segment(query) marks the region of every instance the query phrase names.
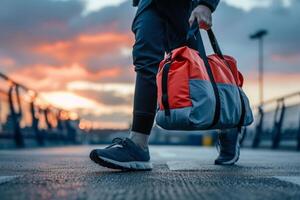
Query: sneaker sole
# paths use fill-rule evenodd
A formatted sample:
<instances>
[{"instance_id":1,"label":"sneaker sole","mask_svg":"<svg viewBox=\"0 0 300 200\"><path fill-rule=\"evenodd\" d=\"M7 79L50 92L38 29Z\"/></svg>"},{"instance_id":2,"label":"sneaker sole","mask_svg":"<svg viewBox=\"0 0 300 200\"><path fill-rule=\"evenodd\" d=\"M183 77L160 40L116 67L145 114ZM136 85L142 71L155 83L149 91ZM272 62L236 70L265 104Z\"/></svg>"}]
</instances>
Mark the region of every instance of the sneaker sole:
<instances>
[{"instance_id":1,"label":"sneaker sole","mask_svg":"<svg viewBox=\"0 0 300 200\"><path fill-rule=\"evenodd\" d=\"M240 135L242 134L239 134L237 140L235 150L235 154L234 158L228 161L226 161L224 162L215 160L215 165L233 165L239 160L240 150L240 141L242 136Z\"/></svg>"},{"instance_id":2,"label":"sneaker sole","mask_svg":"<svg viewBox=\"0 0 300 200\"><path fill-rule=\"evenodd\" d=\"M133 171L131 170L138 171L148 171L152 170L152 163L150 162L137 162L131 161L133 162L120 162L103 157L99 156L95 150L93 150L90 154L90 159L101 166L106 167L112 169L117 169L125 171Z\"/></svg>"}]
</instances>

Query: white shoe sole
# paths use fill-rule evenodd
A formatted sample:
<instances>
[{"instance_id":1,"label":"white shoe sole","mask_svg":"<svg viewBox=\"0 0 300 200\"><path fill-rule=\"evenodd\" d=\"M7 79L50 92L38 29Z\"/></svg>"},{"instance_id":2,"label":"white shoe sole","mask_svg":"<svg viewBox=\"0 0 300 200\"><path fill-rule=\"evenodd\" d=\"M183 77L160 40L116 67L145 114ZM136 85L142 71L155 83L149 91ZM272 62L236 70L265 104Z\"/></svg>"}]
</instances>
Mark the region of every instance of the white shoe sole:
<instances>
[{"instance_id":1,"label":"white shoe sole","mask_svg":"<svg viewBox=\"0 0 300 200\"><path fill-rule=\"evenodd\" d=\"M113 160L103 157L99 156L99 158L109 163L111 163L115 165L119 166L123 168L137 170L151 170L153 167L152 163L150 161L146 162L137 161L125 162L121 162Z\"/></svg>"}]
</instances>

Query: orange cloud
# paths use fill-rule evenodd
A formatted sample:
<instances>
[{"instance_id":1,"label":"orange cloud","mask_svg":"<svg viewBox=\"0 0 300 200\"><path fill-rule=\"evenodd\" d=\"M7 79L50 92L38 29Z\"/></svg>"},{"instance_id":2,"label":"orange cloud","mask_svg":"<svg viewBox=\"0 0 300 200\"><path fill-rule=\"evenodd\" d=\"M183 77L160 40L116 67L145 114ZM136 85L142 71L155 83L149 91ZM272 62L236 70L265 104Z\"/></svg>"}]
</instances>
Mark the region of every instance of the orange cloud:
<instances>
[{"instance_id":1,"label":"orange cloud","mask_svg":"<svg viewBox=\"0 0 300 200\"><path fill-rule=\"evenodd\" d=\"M271 73L269 72L265 74L264 79L264 100L267 100L283 96L292 93L299 91L300 91L300 73L295 73L291 74L287 73ZM244 89L246 92L249 98L252 105L258 105L259 100L258 96L259 92L258 83L258 78L257 74L252 73L254 74L249 74L245 79Z\"/></svg>"},{"instance_id":2,"label":"orange cloud","mask_svg":"<svg viewBox=\"0 0 300 200\"><path fill-rule=\"evenodd\" d=\"M88 80L94 80L92 81L100 80L103 78L114 78L120 76L121 72L120 67L112 67L107 69L103 69L96 71L90 71L81 65L77 64L74 64L70 66L65 65L63 66L56 66L37 64L38 65L28 66L10 73L9 75L15 80L21 83L25 84L29 87L40 91L47 90L55 90L64 88L68 83L73 81Z\"/></svg>"},{"instance_id":3,"label":"orange cloud","mask_svg":"<svg viewBox=\"0 0 300 200\"><path fill-rule=\"evenodd\" d=\"M90 99L85 98L75 94L75 93L70 92L66 91L56 91L54 92L47 92L41 93L41 94L45 100L46 99L48 102L57 107L63 108L68 110L84 108L82 109L94 109L97 107L97 103Z\"/></svg>"},{"instance_id":4,"label":"orange cloud","mask_svg":"<svg viewBox=\"0 0 300 200\"><path fill-rule=\"evenodd\" d=\"M285 55L279 54L273 54L271 57L273 61L286 62L286 63L295 64L299 64L300 66L300 53L296 53L292 54Z\"/></svg>"},{"instance_id":5,"label":"orange cloud","mask_svg":"<svg viewBox=\"0 0 300 200\"><path fill-rule=\"evenodd\" d=\"M282 84L287 83L295 83L295 84L299 82L300 80L300 73L286 73L270 72L266 72L264 77L265 77L266 84L268 81L273 82L277 82ZM246 82L247 83L256 83L258 79L257 80L258 76L257 73L250 73L246 78L245 76Z\"/></svg>"},{"instance_id":6,"label":"orange cloud","mask_svg":"<svg viewBox=\"0 0 300 200\"><path fill-rule=\"evenodd\" d=\"M82 63L88 60L89 58L98 57L98 58L109 53L113 54L117 51L120 51L120 48L124 46L131 46L132 42L131 34L114 33L112 32L110 33L100 33L92 35L83 34L78 36L75 38L63 41L53 42L55 43L46 42L33 47L33 52L40 54L46 55L54 58L65 63L74 63L72 62Z\"/></svg>"},{"instance_id":7,"label":"orange cloud","mask_svg":"<svg viewBox=\"0 0 300 200\"><path fill-rule=\"evenodd\" d=\"M9 57L0 57L0 65L2 69L2 67L5 68L9 68L15 65L15 60Z\"/></svg>"},{"instance_id":8,"label":"orange cloud","mask_svg":"<svg viewBox=\"0 0 300 200\"><path fill-rule=\"evenodd\" d=\"M128 35L117 33L103 33L105 34L91 35L81 35L78 37L78 41L81 43L86 44L90 44L95 45L93 44L98 44L113 43L111 42L118 43L126 43L131 40L129 40Z\"/></svg>"}]
</instances>

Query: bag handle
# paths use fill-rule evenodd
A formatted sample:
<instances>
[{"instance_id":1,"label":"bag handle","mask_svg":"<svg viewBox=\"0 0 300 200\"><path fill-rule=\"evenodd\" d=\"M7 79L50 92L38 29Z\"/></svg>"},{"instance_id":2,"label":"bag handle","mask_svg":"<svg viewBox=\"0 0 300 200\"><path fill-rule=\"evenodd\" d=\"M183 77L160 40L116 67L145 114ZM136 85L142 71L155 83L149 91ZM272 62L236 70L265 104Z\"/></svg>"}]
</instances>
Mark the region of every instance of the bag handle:
<instances>
[{"instance_id":1,"label":"bag handle","mask_svg":"<svg viewBox=\"0 0 300 200\"><path fill-rule=\"evenodd\" d=\"M207 58L205 51L204 45L199 28L197 20L195 20L195 21L189 30L187 34L187 42L191 44L193 40L196 40L197 42L197 46L199 54L204 57L203 52ZM223 60L224 58L224 57L217 40L214 34L212 29L209 29L205 32L207 32L209 39L211 45L214 51L214 53L221 57Z\"/></svg>"},{"instance_id":2,"label":"bag handle","mask_svg":"<svg viewBox=\"0 0 300 200\"><path fill-rule=\"evenodd\" d=\"M220 96L212 71L210 64L209 64L207 56L205 50L204 45L198 25L198 23L196 19L195 21L190 29L187 34L187 40L188 44L194 44L194 41L197 41L197 47L200 56L204 62L206 70L208 74L210 81L212 85L216 102L214 115L212 123L208 128L212 128L213 127L218 123L220 116L221 105L220 100ZM210 36L211 45L212 45L215 52L215 53L219 55L219 54L223 57L222 53L214 36L212 31L207 31Z\"/></svg>"}]
</instances>

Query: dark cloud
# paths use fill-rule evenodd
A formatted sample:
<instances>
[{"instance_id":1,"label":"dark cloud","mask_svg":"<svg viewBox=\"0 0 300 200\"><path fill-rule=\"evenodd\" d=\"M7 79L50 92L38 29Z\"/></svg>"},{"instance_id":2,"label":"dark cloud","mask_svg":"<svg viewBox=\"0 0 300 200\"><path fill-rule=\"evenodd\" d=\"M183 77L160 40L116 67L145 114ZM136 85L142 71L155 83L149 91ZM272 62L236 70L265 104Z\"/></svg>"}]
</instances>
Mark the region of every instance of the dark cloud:
<instances>
[{"instance_id":1,"label":"dark cloud","mask_svg":"<svg viewBox=\"0 0 300 200\"><path fill-rule=\"evenodd\" d=\"M36 52L35 48L41 45L60 44L64 42L71 44L67 50L70 58L68 63L78 62L92 69L106 67L107 60L101 60L102 54L110 53L118 56L118 52L119 45L130 47L132 42L132 37L129 27L135 12L128 1L118 6L112 6L104 8L86 15L82 15L85 5L79 0L66 1L48 0L28 0L24 1L14 0L2 0L0 10L0 30L1 28L0 41L1 45L0 50L0 56L15 59L16 63L15 68L19 68L24 65L39 64L56 65L69 64L64 60L60 60L56 57L52 57L51 52ZM99 35L108 33L123 34L127 37L127 43L116 41L115 45L112 40L110 44L98 44L98 47L93 47L90 43L90 46L78 43L80 36L85 35L99 36ZM119 58L114 58L114 63L120 61L122 66L128 67L131 63L131 59L125 59L121 57ZM72 59L72 55L80 54L81 52L89 54L85 60L80 60ZM98 62L96 65L93 60Z\"/></svg>"},{"instance_id":2,"label":"dark cloud","mask_svg":"<svg viewBox=\"0 0 300 200\"><path fill-rule=\"evenodd\" d=\"M259 29L263 28L269 30L269 35L266 37L265 42L266 70L274 72L300 72L300 63L278 62L273 59L273 55L280 55L283 57L298 54L300 53L300 42L299 38L300 32L299 22L300 16L300 1L292 1L292 5L289 7L285 7L280 3L274 1L270 7L264 8L255 8L248 12L226 5L228 4L221 3L214 15L214 28L222 48L226 53L234 55L239 61L241 69L245 72L256 71L257 61L257 52L258 44L254 41L250 41L249 35Z\"/></svg>"},{"instance_id":3,"label":"dark cloud","mask_svg":"<svg viewBox=\"0 0 300 200\"><path fill-rule=\"evenodd\" d=\"M42 0L28 0L24 1L14 0L2 0L0 10L0 27L1 31L0 40L3 48L13 47L25 45L33 45L33 43L43 40L51 41L60 38L58 39L68 38L73 35L72 31L68 29L68 25L74 18L78 17L85 7L80 1L64 1Z\"/></svg>"},{"instance_id":4,"label":"dark cloud","mask_svg":"<svg viewBox=\"0 0 300 200\"><path fill-rule=\"evenodd\" d=\"M132 20L133 19L135 10L134 10L129 1L126 1L126 2L117 7L115 6L109 6L105 7L98 11L94 12L91 13L86 16L81 17L76 19L77 20L73 20L71 26L79 31L81 31L77 29L83 29L90 32L90 33L102 31L112 31L123 32L127 33L130 29L130 27Z\"/></svg>"},{"instance_id":5,"label":"dark cloud","mask_svg":"<svg viewBox=\"0 0 300 200\"><path fill-rule=\"evenodd\" d=\"M32 46L32 42L48 41L52 41L68 39L82 33L95 33L112 31L115 32L128 32L128 27L134 15L134 10L127 1L119 6L112 6L106 7L98 11L86 15L82 15L84 8L84 4L79 0L64 1L52 0L28 0L24 1L14 0L2 0L0 10L0 26L1 30L0 40L1 44L10 45L17 43L18 45L26 43Z\"/></svg>"}]
</instances>

